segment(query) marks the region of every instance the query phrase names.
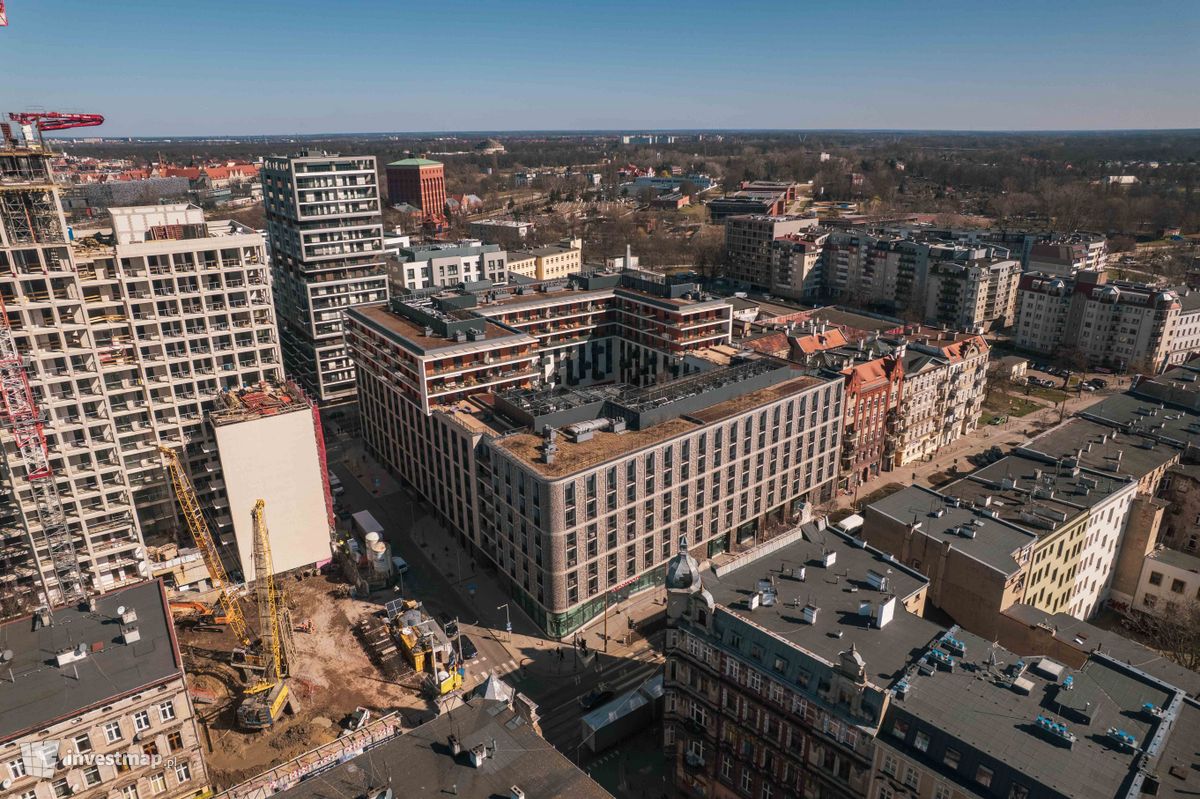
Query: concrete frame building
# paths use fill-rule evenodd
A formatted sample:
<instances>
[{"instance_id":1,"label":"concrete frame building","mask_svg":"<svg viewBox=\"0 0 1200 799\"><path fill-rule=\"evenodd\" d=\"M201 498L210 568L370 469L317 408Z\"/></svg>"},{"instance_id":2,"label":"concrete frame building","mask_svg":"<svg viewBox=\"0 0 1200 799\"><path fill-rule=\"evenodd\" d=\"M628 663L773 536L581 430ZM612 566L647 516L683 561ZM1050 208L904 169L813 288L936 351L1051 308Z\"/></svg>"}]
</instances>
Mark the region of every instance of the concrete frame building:
<instances>
[{"instance_id":1,"label":"concrete frame building","mask_svg":"<svg viewBox=\"0 0 1200 799\"><path fill-rule=\"evenodd\" d=\"M782 244L776 251L774 241L792 236L799 236L817 226L817 219L757 214L730 215L725 221L725 247L729 279L768 290L777 283L785 283L789 287L800 286L802 292L808 271L803 268L808 263L803 252L799 254L800 263L794 263L789 251L795 249ZM786 281L776 279L777 274L781 278L786 276ZM799 295L788 293L792 298Z\"/></svg>"},{"instance_id":2,"label":"concrete frame building","mask_svg":"<svg viewBox=\"0 0 1200 799\"><path fill-rule=\"evenodd\" d=\"M56 611L53 624L40 626L23 617L0 625L0 636L15 655L5 666L8 675L0 695L0 777L7 797L18 799L58 799L65 796L93 799L154 797L185 799L211 795L197 724L162 584L155 580L97 597L95 609L65 608Z\"/></svg>"},{"instance_id":3,"label":"concrete frame building","mask_svg":"<svg viewBox=\"0 0 1200 799\"><path fill-rule=\"evenodd\" d=\"M216 466L214 442L205 418L219 392L264 381L282 381L283 367L262 234L232 221L206 221L198 206L182 204L110 209L113 233L88 236L79 231L73 249L89 329L100 347L100 361L105 373L104 385L122 449L122 458L143 536L176 537L177 504L156 448L159 443L176 449L206 504L220 505L225 489Z\"/></svg>"},{"instance_id":4,"label":"concrete frame building","mask_svg":"<svg viewBox=\"0 0 1200 799\"><path fill-rule=\"evenodd\" d=\"M507 253L495 244L484 244L476 240L415 245L399 249L397 264L389 263L388 270L392 293L442 288L485 281L504 284L507 280Z\"/></svg>"},{"instance_id":5,"label":"concrete frame building","mask_svg":"<svg viewBox=\"0 0 1200 799\"><path fill-rule=\"evenodd\" d=\"M345 346L343 317L347 308L388 301L388 290L378 181L374 156L347 156L309 151L293 157L267 157L262 173L276 305L286 371L323 404L351 400L356 391L354 368Z\"/></svg>"},{"instance_id":6,"label":"concrete frame building","mask_svg":"<svg viewBox=\"0 0 1200 799\"><path fill-rule=\"evenodd\" d=\"M936 259L930 265L926 279L925 293L926 299L924 318L928 323L948 326L954 329L981 333L992 329L1010 327L1015 317L1015 298L1020 271L1019 263L1013 259L996 256L984 250L961 257L956 252L954 259Z\"/></svg>"},{"instance_id":7,"label":"concrete frame building","mask_svg":"<svg viewBox=\"0 0 1200 799\"><path fill-rule=\"evenodd\" d=\"M557 283L436 298L430 304L394 303L391 310L365 309L351 312L351 345L362 373L361 413L369 451L438 508L445 509L449 525L498 571L522 607L552 636L563 637L602 611L607 602L660 582L665 562L683 546L704 553L734 549L832 495L840 433L841 380L815 378L775 359L749 358L722 368L690 354L730 340L730 305L702 294L696 286L649 273L626 272L575 278L567 288Z\"/></svg>"}]
</instances>

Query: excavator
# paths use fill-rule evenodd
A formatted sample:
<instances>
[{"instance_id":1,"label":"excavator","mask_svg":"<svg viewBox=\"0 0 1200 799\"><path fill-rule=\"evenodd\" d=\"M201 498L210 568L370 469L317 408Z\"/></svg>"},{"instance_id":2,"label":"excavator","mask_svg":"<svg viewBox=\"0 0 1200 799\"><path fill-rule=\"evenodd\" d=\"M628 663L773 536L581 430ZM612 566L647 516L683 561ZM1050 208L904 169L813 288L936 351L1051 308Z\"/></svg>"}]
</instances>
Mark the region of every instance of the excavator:
<instances>
[{"instance_id":1,"label":"excavator","mask_svg":"<svg viewBox=\"0 0 1200 799\"><path fill-rule=\"evenodd\" d=\"M245 690L245 697L237 710L238 723L243 729L254 730L264 729L273 725L285 710L294 713L298 710L298 704L285 678L289 674L292 628L288 617L284 595L275 578L265 515L265 500L258 499L253 510L254 532L254 549L253 554L261 649L265 662L265 668L255 683Z\"/></svg>"},{"instance_id":2,"label":"excavator","mask_svg":"<svg viewBox=\"0 0 1200 799\"><path fill-rule=\"evenodd\" d=\"M197 601L171 600L168 605L173 619L177 624L190 624L194 630L215 632L223 630L229 625L229 618L218 605Z\"/></svg>"}]
</instances>

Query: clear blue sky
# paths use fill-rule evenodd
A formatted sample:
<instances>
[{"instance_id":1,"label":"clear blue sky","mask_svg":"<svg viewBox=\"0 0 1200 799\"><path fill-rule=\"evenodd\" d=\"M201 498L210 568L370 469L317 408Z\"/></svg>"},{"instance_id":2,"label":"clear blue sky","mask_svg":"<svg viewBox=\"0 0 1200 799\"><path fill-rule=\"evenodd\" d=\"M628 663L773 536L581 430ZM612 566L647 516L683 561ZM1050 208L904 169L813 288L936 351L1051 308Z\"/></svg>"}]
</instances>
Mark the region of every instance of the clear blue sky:
<instances>
[{"instance_id":1,"label":"clear blue sky","mask_svg":"<svg viewBox=\"0 0 1200 799\"><path fill-rule=\"evenodd\" d=\"M1047 0L825 2L529 0L418 2L410 0L108 0L8 0L9 27L0 29L0 112L37 106L101 112L110 120L96 132L111 135L179 135L354 131L712 128L1066 129L1200 127L1199 0L1134 2Z\"/></svg>"}]
</instances>

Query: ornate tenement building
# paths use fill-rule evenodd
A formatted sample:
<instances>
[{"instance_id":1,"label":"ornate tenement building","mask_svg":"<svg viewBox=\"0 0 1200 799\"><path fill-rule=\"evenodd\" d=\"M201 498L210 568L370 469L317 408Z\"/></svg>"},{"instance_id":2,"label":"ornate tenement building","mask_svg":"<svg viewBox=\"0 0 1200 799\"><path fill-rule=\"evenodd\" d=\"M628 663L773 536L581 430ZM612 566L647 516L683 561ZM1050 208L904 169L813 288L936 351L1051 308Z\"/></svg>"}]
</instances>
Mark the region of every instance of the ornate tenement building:
<instances>
[{"instance_id":1,"label":"ornate tenement building","mask_svg":"<svg viewBox=\"0 0 1200 799\"><path fill-rule=\"evenodd\" d=\"M56 611L51 625L34 624L29 618L14 619L0 627L0 635L14 656L5 664L6 676L0 688L0 777L6 796L15 799L58 799L69 796L85 799L186 799L211 795L198 729L162 584L155 580L109 593L96 600L95 609L63 608Z\"/></svg>"},{"instance_id":2,"label":"ornate tenement building","mask_svg":"<svg viewBox=\"0 0 1200 799\"><path fill-rule=\"evenodd\" d=\"M792 541L781 547L763 547L731 562L702 569L695 559L681 554L668 566L664 741L680 795L726 799L737 797L836 797L847 799L871 795L875 737L907 667L938 640L941 626L921 618L927 585L924 576L822 524L806 524L791 534Z\"/></svg>"},{"instance_id":3,"label":"ornate tenement building","mask_svg":"<svg viewBox=\"0 0 1200 799\"><path fill-rule=\"evenodd\" d=\"M721 366L693 354L730 340L731 309L726 301L702 294L696 286L647 273L625 271L518 289L449 294L426 301L351 311L348 337L359 371L364 436L371 452L445 514L448 525L503 577L516 599L551 635L564 636L601 612L606 602L661 582L664 564L682 548L705 555L737 549L782 528L832 495L840 439L841 379L817 377L785 361L755 355L735 356Z\"/></svg>"}]
</instances>

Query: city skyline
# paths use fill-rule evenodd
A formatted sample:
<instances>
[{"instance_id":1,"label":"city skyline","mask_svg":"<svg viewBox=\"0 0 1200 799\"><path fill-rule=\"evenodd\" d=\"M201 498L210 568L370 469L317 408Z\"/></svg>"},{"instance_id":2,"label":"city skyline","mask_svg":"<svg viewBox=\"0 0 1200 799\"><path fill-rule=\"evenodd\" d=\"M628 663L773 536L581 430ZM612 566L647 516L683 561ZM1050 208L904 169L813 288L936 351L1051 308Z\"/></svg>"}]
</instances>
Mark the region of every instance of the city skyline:
<instances>
[{"instance_id":1,"label":"city skyline","mask_svg":"<svg viewBox=\"0 0 1200 799\"><path fill-rule=\"evenodd\" d=\"M900 8L878 2L797 12L776 2L735 9L713 2L645 7L626 3L567 8L533 0L496 6L467 4L449 23L434 10L363 1L332 7L315 3L208 4L201 24L187 25L140 0L114 8L71 2L43 4L10 3L0 42L11 64L41 64L0 91L4 111L40 106L105 113L104 136L303 135L340 131L544 131L668 129L907 130L1033 131L1190 128L1200 126L1200 110L1178 101L1200 62L1185 38L1200 9L1180 2L1133 21L1116 3L967 9L938 2Z\"/></svg>"}]
</instances>

